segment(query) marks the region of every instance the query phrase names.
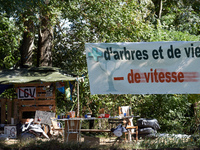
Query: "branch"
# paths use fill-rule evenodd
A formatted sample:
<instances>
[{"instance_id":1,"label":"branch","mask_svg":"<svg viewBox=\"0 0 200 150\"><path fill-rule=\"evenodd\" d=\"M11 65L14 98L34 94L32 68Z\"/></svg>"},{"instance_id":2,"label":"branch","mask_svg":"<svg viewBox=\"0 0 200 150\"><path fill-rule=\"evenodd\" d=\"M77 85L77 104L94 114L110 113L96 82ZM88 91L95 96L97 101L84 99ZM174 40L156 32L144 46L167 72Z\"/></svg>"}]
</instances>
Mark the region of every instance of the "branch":
<instances>
[{"instance_id":1,"label":"branch","mask_svg":"<svg viewBox=\"0 0 200 150\"><path fill-rule=\"evenodd\" d=\"M160 0L160 4L159 13L159 20L161 18L162 8L162 0Z\"/></svg>"}]
</instances>

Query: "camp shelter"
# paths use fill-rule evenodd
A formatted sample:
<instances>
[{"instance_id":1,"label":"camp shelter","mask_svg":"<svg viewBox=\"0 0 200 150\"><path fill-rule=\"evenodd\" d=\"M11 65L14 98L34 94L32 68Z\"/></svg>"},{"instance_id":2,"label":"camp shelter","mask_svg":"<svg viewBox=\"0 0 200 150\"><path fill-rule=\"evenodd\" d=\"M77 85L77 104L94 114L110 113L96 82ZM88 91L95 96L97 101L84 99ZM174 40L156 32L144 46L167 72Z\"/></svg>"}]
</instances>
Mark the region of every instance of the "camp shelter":
<instances>
[{"instance_id":1,"label":"camp shelter","mask_svg":"<svg viewBox=\"0 0 200 150\"><path fill-rule=\"evenodd\" d=\"M4 123L11 124L11 118L13 118L15 124L20 121L24 122L23 121L30 116L26 114L34 114L36 110L47 111L51 111L55 112L56 106L55 95L56 83L63 83L69 81L75 81L77 78L70 75L58 68L52 67L30 67L32 68L10 69L0 71L0 92L3 92L7 88L14 87L16 90L16 98L10 99L0 98L0 114L1 124L6 124Z\"/></svg>"}]
</instances>

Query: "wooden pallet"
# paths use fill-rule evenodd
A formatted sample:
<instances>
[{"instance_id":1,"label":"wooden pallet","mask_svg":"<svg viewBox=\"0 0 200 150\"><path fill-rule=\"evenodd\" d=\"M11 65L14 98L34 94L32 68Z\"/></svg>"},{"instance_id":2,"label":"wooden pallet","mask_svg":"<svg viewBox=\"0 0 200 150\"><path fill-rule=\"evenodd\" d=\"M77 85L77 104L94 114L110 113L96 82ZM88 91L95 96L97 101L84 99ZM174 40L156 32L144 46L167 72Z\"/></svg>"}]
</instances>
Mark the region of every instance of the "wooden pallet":
<instances>
[{"instance_id":1,"label":"wooden pallet","mask_svg":"<svg viewBox=\"0 0 200 150\"><path fill-rule=\"evenodd\" d=\"M24 84L15 84L16 92L18 92L19 88L26 87L36 87L36 95L34 98L30 99L15 99L15 101L18 101L19 119L20 120L26 119L27 118L23 118L23 113L30 112L35 112L36 110L47 111L51 111L55 112L56 107L55 94L55 83L28 83ZM51 85L53 88L53 90L50 90Z\"/></svg>"}]
</instances>

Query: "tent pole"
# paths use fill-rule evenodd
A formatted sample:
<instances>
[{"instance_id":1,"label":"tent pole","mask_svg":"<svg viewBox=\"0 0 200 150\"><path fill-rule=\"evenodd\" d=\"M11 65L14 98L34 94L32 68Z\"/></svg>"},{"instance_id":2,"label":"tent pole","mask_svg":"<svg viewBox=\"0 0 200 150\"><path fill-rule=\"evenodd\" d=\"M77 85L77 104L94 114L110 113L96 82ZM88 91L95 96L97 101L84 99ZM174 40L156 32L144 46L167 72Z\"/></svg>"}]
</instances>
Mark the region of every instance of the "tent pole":
<instances>
[{"instance_id":1,"label":"tent pole","mask_svg":"<svg viewBox=\"0 0 200 150\"><path fill-rule=\"evenodd\" d=\"M78 103L77 106L78 104L77 108L78 106L77 111L77 117L79 117L79 77L76 79L78 79L77 82L77 102Z\"/></svg>"}]
</instances>

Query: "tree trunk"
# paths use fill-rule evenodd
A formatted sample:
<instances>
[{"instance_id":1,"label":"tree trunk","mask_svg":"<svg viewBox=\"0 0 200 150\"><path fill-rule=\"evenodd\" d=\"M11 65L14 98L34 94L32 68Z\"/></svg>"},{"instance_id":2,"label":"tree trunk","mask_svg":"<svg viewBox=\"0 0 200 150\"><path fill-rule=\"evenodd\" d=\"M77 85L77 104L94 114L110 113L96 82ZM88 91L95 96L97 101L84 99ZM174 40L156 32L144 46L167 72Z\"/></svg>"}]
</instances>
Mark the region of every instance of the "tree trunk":
<instances>
[{"instance_id":1,"label":"tree trunk","mask_svg":"<svg viewBox=\"0 0 200 150\"><path fill-rule=\"evenodd\" d=\"M44 16L42 16L41 19L41 25L39 31L39 38L38 45L37 62L37 66L52 66L52 50L53 34L53 30L50 24L50 21L48 17Z\"/></svg>"},{"instance_id":2,"label":"tree trunk","mask_svg":"<svg viewBox=\"0 0 200 150\"><path fill-rule=\"evenodd\" d=\"M29 20L24 22L24 26L28 29L25 31L24 30L23 36L23 40L20 48L21 58L20 66L22 67L26 65L32 65L32 55L34 43L34 26L33 21Z\"/></svg>"}]
</instances>

